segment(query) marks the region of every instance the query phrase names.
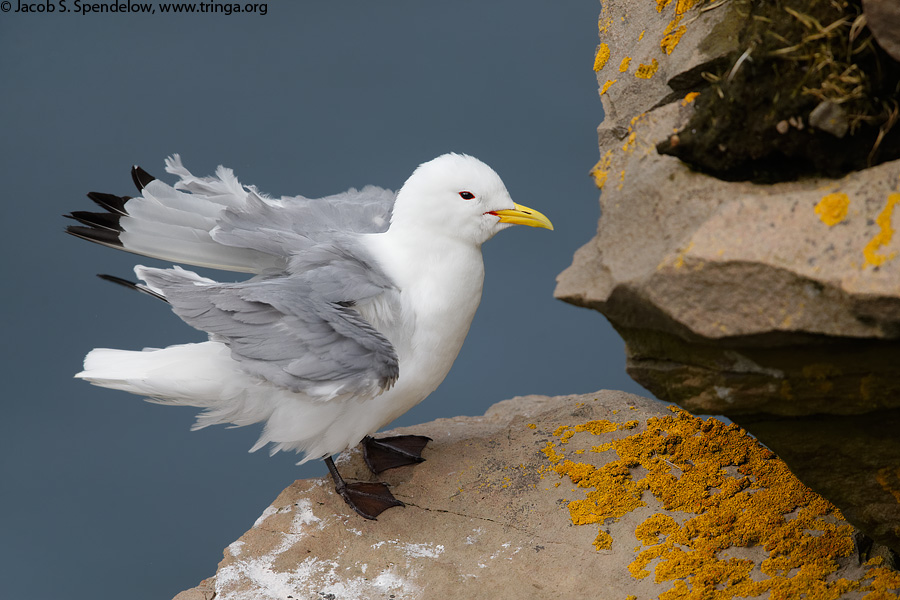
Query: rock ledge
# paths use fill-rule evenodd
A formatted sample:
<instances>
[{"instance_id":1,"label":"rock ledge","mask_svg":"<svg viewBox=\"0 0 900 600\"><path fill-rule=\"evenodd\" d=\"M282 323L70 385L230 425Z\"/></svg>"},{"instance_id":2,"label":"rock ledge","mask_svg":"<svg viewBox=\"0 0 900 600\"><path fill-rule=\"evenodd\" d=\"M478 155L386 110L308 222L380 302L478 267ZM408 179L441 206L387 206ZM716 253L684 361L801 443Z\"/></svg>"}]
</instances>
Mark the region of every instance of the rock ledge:
<instances>
[{"instance_id":1,"label":"rock ledge","mask_svg":"<svg viewBox=\"0 0 900 600\"><path fill-rule=\"evenodd\" d=\"M215 576L177 596L177 600L409 598L524 598L595 597L601 589L606 597L683 597L728 598L777 590L785 598L816 590L819 598L889 598L900 586L900 575L884 567L882 558L859 557L853 543L854 530L830 504L795 480L781 462L736 426L697 419L678 409L666 409L657 402L621 392L605 391L582 396L516 398L496 404L484 416L444 419L397 431L430 435L435 441L425 450L426 463L384 472L394 494L408 506L383 513L375 523L353 514L325 479L299 480L283 491L246 534L229 546ZM356 449L342 456L342 470L349 478L370 478Z\"/></svg>"}]
</instances>

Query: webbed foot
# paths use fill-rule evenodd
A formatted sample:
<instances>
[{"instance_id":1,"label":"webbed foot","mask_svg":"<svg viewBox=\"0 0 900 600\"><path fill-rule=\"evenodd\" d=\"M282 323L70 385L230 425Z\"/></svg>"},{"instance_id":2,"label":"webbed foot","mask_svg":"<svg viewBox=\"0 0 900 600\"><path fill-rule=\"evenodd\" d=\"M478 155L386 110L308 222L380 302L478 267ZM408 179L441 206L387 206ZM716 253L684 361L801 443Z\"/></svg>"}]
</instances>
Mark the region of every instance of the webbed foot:
<instances>
[{"instance_id":1,"label":"webbed foot","mask_svg":"<svg viewBox=\"0 0 900 600\"><path fill-rule=\"evenodd\" d=\"M425 436L411 435L383 437L377 439L367 435L362 442L365 462L374 473L379 473L385 470L402 466L421 463L425 460L420 454L431 438Z\"/></svg>"},{"instance_id":2,"label":"webbed foot","mask_svg":"<svg viewBox=\"0 0 900 600\"><path fill-rule=\"evenodd\" d=\"M331 457L327 457L325 462L334 481L336 491L354 511L364 518L373 520L385 510L397 506L406 506L403 502L393 496L384 482L362 482L346 483L337 470Z\"/></svg>"}]
</instances>

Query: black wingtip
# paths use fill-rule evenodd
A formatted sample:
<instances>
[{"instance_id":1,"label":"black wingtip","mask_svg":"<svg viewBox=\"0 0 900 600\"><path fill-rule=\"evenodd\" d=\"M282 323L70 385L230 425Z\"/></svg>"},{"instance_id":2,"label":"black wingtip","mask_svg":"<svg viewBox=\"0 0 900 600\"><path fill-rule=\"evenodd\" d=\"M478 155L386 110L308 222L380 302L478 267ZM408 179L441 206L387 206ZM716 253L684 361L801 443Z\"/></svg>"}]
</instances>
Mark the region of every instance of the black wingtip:
<instances>
[{"instance_id":1,"label":"black wingtip","mask_svg":"<svg viewBox=\"0 0 900 600\"><path fill-rule=\"evenodd\" d=\"M106 274L97 274L98 277L106 281L117 284L137 292L149 295L162 301L168 303L168 300L161 294L151 289L144 285L112 275Z\"/></svg>"},{"instance_id":2,"label":"black wingtip","mask_svg":"<svg viewBox=\"0 0 900 600\"><path fill-rule=\"evenodd\" d=\"M118 235L122 230L119 223L120 215L116 213L104 212L106 213L100 213L84 211L72 211L74 212L63 216L77 221L88 226L115 232Z\"/></svg>"},{"instance_id":3,"label":"black wingtip","mask_svg":"<svg viewBox=\"0 0 900 600\"><path fill-rule=\"evenodd\" d=\"M123 245L119 238L119 232L94 227L74 226L66 226L65 232L79 238L104 245L122 249ZM71 215L70 218L78 219Z\"/></svg>"},{"instance_id":4,"label":"black wingtip","mask_svg":"<svg viewBox=\"0 0 900 600\"><path fill-rule=\"evenodd\" d=\"M125 207L126 202L132 198L128 196L117 196L112 194L97 192L89 192L86 196L96 204L110 212L118 214L123 216L127 214Z\"/></svg>"},{"instance_id":5,"label":"black wingtip","mask_svg":"<svg viewBox=\"0 0 900 600\"><path fill-rule=\"evenodd\" d=\"M140 167L136 165L132 167L131 174L135 185L140 192L151 182L155 180L155 178Z\"/></svg>"}]
</instances>

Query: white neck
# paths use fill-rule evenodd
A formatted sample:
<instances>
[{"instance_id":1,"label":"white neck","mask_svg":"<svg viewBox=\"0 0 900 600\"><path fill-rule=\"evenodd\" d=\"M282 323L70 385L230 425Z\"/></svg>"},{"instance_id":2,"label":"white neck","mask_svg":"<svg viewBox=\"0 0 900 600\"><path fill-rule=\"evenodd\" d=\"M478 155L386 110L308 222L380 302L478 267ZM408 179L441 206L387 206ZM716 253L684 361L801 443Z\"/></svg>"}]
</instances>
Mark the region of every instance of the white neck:
<instances>
[{"instance_id":1,"label":"white neck","mask_svg":"<svg viewBox=\"0 0 900 600\"><path fill-rule=\"evenodd\" d=\"M414 354L416 360L421 360L424 353L439 361L447 361L447 370L455 358L462 344L481 299L484 275L484 268L480 247L445 235L437 235L430 232L392 226L387 232L368 236L366 240L384 270L400 289L400 320L406 323L406 330L397 337L396 332L384 331L401 356ZM412 330L407 327L414 314L415 324Z\"/></svg>"}]
</instances>

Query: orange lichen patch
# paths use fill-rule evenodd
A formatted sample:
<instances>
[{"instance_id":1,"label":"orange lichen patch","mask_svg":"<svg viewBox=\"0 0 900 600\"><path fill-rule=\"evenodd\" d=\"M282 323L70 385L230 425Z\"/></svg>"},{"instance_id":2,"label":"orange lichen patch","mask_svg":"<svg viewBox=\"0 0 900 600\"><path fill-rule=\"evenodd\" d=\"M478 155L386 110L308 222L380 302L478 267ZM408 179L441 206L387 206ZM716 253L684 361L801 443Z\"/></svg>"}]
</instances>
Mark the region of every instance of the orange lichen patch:
<instances>
[{"instance_id":1,"label":"orange lichen patch","mask_svg":"<svg viewBox=\"0 0 900 600\"><path fill-rule=\"evenodd\" d=\"M577 426L574 429L575 432L589 432L595 435L601 435L605 433L609 433L617 430L620 425L607 420L603 419L601 420L593 420Z\"/></svg>"},{"instance_id":2,"label":"orange lichen patch","mask_svg":"<svg viewBox=\"0 0 900 600\"><path fill-rule=\"evenodd\" d=\"M642 30L638 38L638 41L641 41L643 38L646 32L646 30Z\"/></svg>"},{"instance_id":3,"label":"orange lichen patch","mask_svg":"<svg viewBox=\"0 0 900 600\"><path fill-rule=\"evenodd\" d=\"M667 27L664 31L664 36L660 43L661 48L667 55L672 53L680 41L681 37L686 33L686 26L682 25L678 26L681 17L677 16Z\"/></svg>"},{"instance_id":4,"label":"orange lichen patch","mask_svg":"<svg viewBox=\"0 0 900 600\"><path fill-rule=\"evenodd\" d=\"M890 493L900 505L900 467L897 468L885 467L878 470L876 474L876 480L886 492Z\"/></svg>"},{"instance_id":5,"label":"orange lichen patch","mask_svg":"<svg viewBox=\"0 0 900 600\"><path fill-rule=\"evenodd\" d=\"M683 99L681 103L683 107L689 104L693 103L700 94L700 92L689 92Z\"/></svg>"},{"instance_id":6,"label":"orange lichen patch","mask_svg":"<svg viewBox=\"0 0 900 600\"><path fill-rule=\"evenodd\" d=\"M604 21L601 17L598 21L598 35L601 36L607 31L612 24L612 19L608 18Z\"/></svg>"},{"instance_id":7,"label":"orange lichen patch","mask_svg":"<svg viewBox=\"0 0 900 600\"><path fill-rule=\"evenodd\" d=\"M612 449L612 443L602 443L604 444L596 445L591 447L591 451L599 453L608 451L608 450Z\"/></svg>"},{"instance_id":8,"label":"orange lichen patch","mask_svg":"<svg viewBox=\"0 0 900 600\"><path fill-rule=\"evenodd\" d=\"M815 212L819 217L822 222L830 227L842 222L847 215L850 203L849 196L844 193L836 192L824 196L815 207Z\"/></svg>"},{"instance_id":9,"label":"orange lichen patch","mask_svg":"<svg viewBox=\"0 0 900 600\"><path fill-rule=\"evenodd\" d=\"M649 79L657 72L659 65L658 61L656 59L652 59L651 63L648 65L641 63L639 67L635 73L635 77L643 79Z\"/></svg>"},{"instance_id":10,"label":"orange lichen patch","mask_svg":"<svg viewBox=\"0 0 900 600\"><path fill-rule=\"evenodd\" d=\"M894 234L891 222L893 211L895 207L900 201L900 193L894 193L889 195L887 204L883 210L876 219L876 223L880 229L879 233L872 238L863 250L864 260L863 268L869 265L874 266L881 266L885 261L895 258L896 252L889 255L876 254L880 247L889 244Z\"/></svg>"},{"instance_id":11,"label":"orange lichen patch","mask_svg":"<svg viewBox=\"0 0 900 600\"><path fill-rule=\"evenodd\" d=\"M745 597L837 599L850 591L869 592L868 600L887 598L888 590L900 588L900 575L872 564L860 579L837 578L838 560L853 553L852 529L833 506L800 483L780 460L735 424L727 425L715 419L702 420L674 407L672 416L649 418L643 428L622 439L603 439L602 447L615 450L618 458L600 466L568 460L550 440L544 450L554 470L586 493L567 504L573 525L599 524L596 549L612 548L613 539L602 525L647 504L651 496L663 508L640 523L633 532L638 543L629 571L634 578L654 577L656 583L672 583L670 588L658 596L662 600L689 598L716 600ZM601 420L557 428L557 438L582 430L601 437L630 427ZM729 548L755 547L766 556L761 562L727 555ZM632 548L633 540L621 540L625 548Z\"/></svg>"},{"instance_id":12,"label":"orange lichen patch","mask_svg":"<svg viewBox=\"0 0 900 600\"><path fill-rule=\"evenodd\" d=\"M677 531L679 526L671 516L660 513L651 516L642 523L635 531L635 536L646 546L658 544L660 541L658 536L661 534L666 536ZM639 551L641 547L637 546L635 552Z\"/></svg>"},{"instance_id":13,"label":"orange lichen patch","mask_svg":"<svg viewBox=\"0 0 900 600\"><path fill-rule=\"evenodd\" d=\"M611 79L613 80L607 80L602 87L600 93L601 96L607 93L608 89L618 80L614 79Z\"/></svg>"},{"instance_id":14,"label":"orange lichen patch","mask_svg":"<svg viewBox=\"0 0 900 600\"><path fill-rule=\"evenodd\" d=\"M626 56L621 62L619 68L619 72L625 72L628 70L631 59L632 58Z\"/></svg>"},{"instance_id":15,"label":"orange lichen patch","mask_svg":"<svg viewBox=\"0 0 900 600\"><path fill-rule=\"evenodd\" d=\"M606 64L610 56L610 51L608 45L605 43L601 43L597 48L594 60L593 70L596 72L600 71Z\"/></svg>"},{"instance_id":16,"label":"orange lichen patch","mask_svg":"<svg viewBox=\"0 0 900 600\"><path fill-rule=\"evenodd\" d=\"M897 591L900 590L900 573L891 569L879 567L869 569L866 576L872 580L865 589L872 589L871 593L864 596L862 600L895 600L898 598Z\"/></svg>"},{"instance_id":17,"label":"orange lichen patch","mask_svg":"<svg viewBox=\"0 0 900 600\"><path fill-rule=\"evenodd\" d=\"M551 462L555 464L563 459L565 455L558 454L555 450L555 446L552 441L548 441L545 447L541 451Z\"/></svg>"},{"instance_id":18,"label":"orange lichen patch","mask_svg":"<svg viewBox=\"0 0 900 600\"><path fill-rule=\"evenodd\" d=\"M601 529L593 544L596 550L607 550L611 549L613 540L612 536L608 533L602 530Z\"/></svg>"},{"instance_id":19,"label":"orange lichen patch","mask_svg":"<svg viewBox=\"0 0 900 600\"><path fill-rule=\"evenodd\" d=\"M663 32L664 36L660 43L660 47L667 55L671 54L680 41L681 37L686 33L687 27L681 23L685 13L698 4L703 0L678 0L675 7L675 15ZM657 0L657 9L659 12L671 3L671 0Z\"/></svg>"},{"instance_id":20,"label":"orange lichen patch","mask_svg":"<svg viewBox=\"0 0 900 600\"><path fill-rule=\"evenodd\" d=\"M590 171L590 173L593 177L596 185L599 189L603 188L607 179L612 160L612 150L608 150L597 164L595 164Z\"/></svg>"},{"instance_id":21,"label":"orange lichen patch","mask_svg":"<svg viewBox=\"0 0 900 600\"><path fill-rule=\"evenodd\" d=\"M526 425L528 428L533 430L537 428L537 425L533 423L530 423Z\"/></svg>"}]
</instances>

